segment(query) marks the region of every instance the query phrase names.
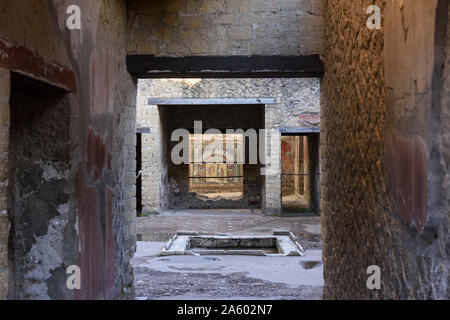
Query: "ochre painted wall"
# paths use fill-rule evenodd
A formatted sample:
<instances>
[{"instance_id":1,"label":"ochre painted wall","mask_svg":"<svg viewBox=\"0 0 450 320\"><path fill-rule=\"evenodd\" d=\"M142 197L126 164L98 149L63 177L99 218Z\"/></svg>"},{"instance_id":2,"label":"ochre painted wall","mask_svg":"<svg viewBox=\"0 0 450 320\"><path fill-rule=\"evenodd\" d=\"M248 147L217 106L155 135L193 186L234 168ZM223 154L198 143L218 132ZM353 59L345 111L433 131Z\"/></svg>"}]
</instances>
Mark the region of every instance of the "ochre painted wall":
<instances>
[{"instance_id":1,"label":"ochre painted wall","mask_svg":"<svg viewBox=\"0 0 450 320\"><path fill-rule=\"evenodd\" d=\"M324 297L330 299L400 298L433 299L448 298L449 256L445 248L449 246L448 157L448 127L438 119L448 119L448 106L442 86L448 82L448 66L445 70L445 34L448 12L448 1L427 0L375 1L382 11L382 30L370 30L365 26L368 16L365 10L374 1L362 0L327 0L325 11L325 62L326 70L322 85L322 177L322 221L324 272L325 283ZM381 290L369 290L366 286L368 275L366 271L369 265L378 265L381 269Z\"/></svg>"},{"instance_id":2,"label":"ochre painted wall","mask_svg":"<svg viewBox=\"0 0 450 320\"><path fill-rule=\"evenodd\" d=\"M126 69L126 28L127 10L125 1L93 1L89 0L69 1L62 0L56 1L20 0L16 1L3 1L0 5L0 42L2 50L16 55L1 55L0 64L0 86L2 115L1 119L2 141L8 138L8 112L9 70L67 89L66 98L70 124L69 131L71 146L65 192L69 198L64 211L70 217L66 227L55 236L64 238L63 243L56 247L53 263L33 266L31 262L26 267L34 271L34 287L23 288L14 281L14 272L9 272L9 289L5 269L5 235L8 231L4 210L0 216L0 297L18 298L59 298L54 288L65 288L66 276L54 276L64 273L66 267L74 262L81 267L81 290L73 291L63 298L96 299L133 297L133 275L129 261L135 251L135 195L128 190L135 184L134 166L135 124L135 99L136 87ZM81 30L70 30L66 28L67 6L77 4L81 10ZM46 235L35 238L34 247L45 249ZM12 233L8 251L15 252L14 247L22 244ZM3 144L2 158L8 157L8 148ZM55 232L50 226L51 221L42 220L43 225L48 224L48 232ZM10 217L9 227L14 228L14 218ZM68 230L76 230L75 236L68 236ZM12 269L17 261L12 258L9 262ZM27 251L25 255L34 257L32 251ZM62 76L57 74L64 69ZM2 210L6 209L3 201Z\"/></svg>"}]
</instances>

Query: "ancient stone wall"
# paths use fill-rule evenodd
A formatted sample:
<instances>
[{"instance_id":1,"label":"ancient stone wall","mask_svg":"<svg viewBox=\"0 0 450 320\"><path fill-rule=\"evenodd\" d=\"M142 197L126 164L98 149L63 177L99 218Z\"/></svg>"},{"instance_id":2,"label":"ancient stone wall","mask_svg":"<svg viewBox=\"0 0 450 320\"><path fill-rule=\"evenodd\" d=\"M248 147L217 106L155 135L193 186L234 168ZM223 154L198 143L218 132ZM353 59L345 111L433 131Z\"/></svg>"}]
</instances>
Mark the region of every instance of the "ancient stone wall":
<instances>
[{"instance_id":1,"label":"ancient stone wall","mask_svg":"<svg viewBox=\"0 0 450 320\"><path fill-rule=\"evenodd\" d=\"M450 210L449 206L450 202L450 114L449 110L450 102L450 31L450 6L448 9L449 12L447 22L445 60L445 65L443 69L443 85L441 95L441 102L436 104L440 107L441 126L440 131L441 141L441 145L439 148L439 158L442 165L440 172L442 177L441 184L443 192L441 198L442 202L441 203L443 209L443 213L447 212L447 217ZM446 233L450 235L450 230L447 229Z\"/></svg>"},{"instance_id":2,"label":"ancient stone wall","mask_svg":"<svg viewBox=\"0 0 450 320\"><path fill-rule=\"evenodd\" d=\"M450 113L445 86L449 79L447 50L449 45L448 23L450 15L449 0L426 1L388 2L386 6L385 23L384 54L385 81L387 90L386 135L386 167L388 175L389 194L394 203L394 211L409 228L403 229L402 242L408 253L403 264L408 267L404 274L405 282L404 287L414 291L410 296L420 298L448 299L450 295L448 280L450 267L449 251L444 250L450 246L450 208L448 184L449 147L448 140L449 133L448 126ZM394 292L399 289L392 285L387 290ZM409 25L405 31L405 21Z\"/></svg>"},{"instance_id":3,"label":"ancient stone wall","mask_svg":"<svg viewBox=\"0 0 450 320\"><path fill-rule=\"evenodd\" d=\"M70 119L69 115L70 109L66 94L51 87L30 83L14 74L11 80L10 112L11 118L9 152L8 208L13 232L10 236L10 257L14 261L11 276L14 280L14 299L48 299L52 296L67 299L73 296L68 288L57 285L64 282L66 274L63 264L76 265L77 246L75 225L76 221L76 212L69 210L68 175L70 171L70 152L71 146L69 137Z\"/></svg>"},{"instance_id":4,"label":"ancient stone wall","mask_svg":"<svg viewBox=\"0 0 450 320\"><path fill-rule=\"evenodd\" d=\"M143 205L153 209L159 203L160 195L160 154L159 135L160 129L159 125L160 117L156 106L147 106L147 98L203 98L232 97L236 98L255 97L272 97L278 99L276 104L266 106L264 120L266 129L276 129L273 134L281 137L279 130L286 128L319 127L320 118L320 104L319 100L320 91L319 80L314 78L292 79L274 78L276 79L164 79L140 80L138 87L138 115L137 120L138 126L149 127L151 134L143 134ZM269 213L278 213L281 208L281 184L280 175L273 175L264 177L263 207ZM273 154L278 154L280 161L279 165L281 169L281 142L279 138ZM267 152L270 152L270 143L266 141Z\"/></svg>"},{"instance_id":5,"label":"ancient stone wall","mask_svg":"<svg viewBox=\"0 0 450 320\"><path fill-rule=\"evenodd\" d=\"M366 10L374 1L362 0L356 1L328 0L325 9L325 62L326 70L322 85L323 90L321 122L326 131L322 130L321 140L322 166L322 227L325 288L324 297L329 299L380 298L448 298L448 253L445 249L449 244L448 188L445 172L446 151L443 141L448 134L436 118L448 114L448 106L443 105L441 95L433 102L433 97L448 77L448 73L442 75L443 61L436 60L436 53L442 50L442 39L438 37L436 12L448 12L448 0L444 6L440 1L376 1L382 12L382 29L369 30L366 26L367 17ZM365 272L370 265L378 265L381 271L381 290L371 290L365 285L369 275ZM437 10L438 2L443 6Z\"/></svg>"},{"instance_id":6,"label":"ancient stone wall","mask_svg":"<svg viewBox=\"0 0 450 320\"><path fill-rule=\"evenodd\" d=\"M0 300L5 299L8 291L9 268L8 267L8 245L9 229L7 189L8 181L8 161L9 139L10 115L9 97L10 95L10 71L0 68L0 166L1 170L0 179Z\"/></svg>"},{"instance_id":7,"label":"ancient stone wall","mask_svg":"<svg viewBox=\"0 0 450 320\"><path fill-rule=\"evenodd\" d=\"M21 298L74 298L83 299L128 298L133 297L133 274L129 261L135 251L135 158L135 86L126 69L126 28L127 10L125 1L75 1L81 10L81 30L69 30L66 26L66 21L69 16L66 11L73 1L53 1L19 0L0 3L0 68L8 70L1 73L0 90L2 97L2 157L8 158L8 150L6 146L9 117L8 112L9 71L43 82L65 92L65 112L55 107L53 116L55 129L59 125L67 131L67 135L57 134L58 143L70 141L70 149L65 151L65 176L59 179L67 198L62 197L60 210L48 209L56 216L38 220L36 224L29 224L30 229L22 232L37 236L29 242L18 239L9 242L10 269L19 266L27 270L7 273L4 264L4 246L8 230L5 226L6 207L1 207L0 225L0 297ZM66 291L66 269L71 263L81 266L81 290ZM53 173L58 164L59 157L52 157L52 150L39 145L39 133L34 141L25 135L22 141L30 141L29 147L47 151L41 158L51 157L47 173ZM47 193L34 192L35 200L29 199L29 207L33 208L46 199ZM11 238L18 235L15 231L15 217L10 216ZM53 244L56 251L53 259L40 253L49 250ZM49 184L56 182L50 176L38 170L42 179L49 178ZM33 286L19 280L24 276L37 285ZM42 130L53 130L43 118ZM61 239L53 243L48 241L50 233L53 240ZM10 285L8 289L5 280L8 274ZM68 118L65 126L58 120ZM18 186L10 181L10 189ZM42 261L40 268L34 261ZM23 161L22 156L15 160ZM26 264L21 259L26 257Z\"/></svg>"},{"instance_id":8,"label":"ancient stone wall","mask_svg":"<svg viewBox=\"0 0 450 320\"><path fill-rule=\"evenodd\" d=\"M159 0L150 2L145 0L129 0L129 39L128 50L130 54L148 54L160 56L180 55L184 56L197 55L293 55L317 53L321 53L323 35L322 0L286 0L280 1L258 0L190 0L186 1L178 0Z\"/></svg>"}]
</instances>

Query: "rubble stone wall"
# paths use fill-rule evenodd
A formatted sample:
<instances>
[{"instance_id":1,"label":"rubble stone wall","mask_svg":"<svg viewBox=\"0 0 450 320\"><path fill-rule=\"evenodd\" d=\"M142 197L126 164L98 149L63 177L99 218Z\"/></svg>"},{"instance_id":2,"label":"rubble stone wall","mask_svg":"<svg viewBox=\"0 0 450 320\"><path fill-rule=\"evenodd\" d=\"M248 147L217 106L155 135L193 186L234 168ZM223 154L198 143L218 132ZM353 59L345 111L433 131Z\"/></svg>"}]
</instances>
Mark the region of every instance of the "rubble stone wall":
<instances>
[{"instance_id":1,"label":"rubble stone wall","mask_svg":"<svg viewBox=\"0 0 450 320\"><path fill-rule=\"evenodd\" d=\"M161 182L160 171L161 162L160 147L160 117L157 106L147 106L147 98L223 98L270 97L278 99L275 105L266 105L264 115L264 128L276 130L271 134L276 136L274 142L278 141L273 151L275 156L279 157L279 170L281 170L281 143L280 139L281 135L279 130L285 128L317 128L320 124L320 90L319 79L311 78L295 78L289 79L275 78L273 79L162 79L140 80L138 87L138 111L137 121L139 126L150 128L150 134L142 134L143 176L143 206L151 209L159 206L161 194L160 186ZM280 175L264 176L264 189L262 197L262 207L268 213L278 213L281 209L281 182ZM271 151L269 139L266 143L267 154Z\"/></svg>"}]
</instances>

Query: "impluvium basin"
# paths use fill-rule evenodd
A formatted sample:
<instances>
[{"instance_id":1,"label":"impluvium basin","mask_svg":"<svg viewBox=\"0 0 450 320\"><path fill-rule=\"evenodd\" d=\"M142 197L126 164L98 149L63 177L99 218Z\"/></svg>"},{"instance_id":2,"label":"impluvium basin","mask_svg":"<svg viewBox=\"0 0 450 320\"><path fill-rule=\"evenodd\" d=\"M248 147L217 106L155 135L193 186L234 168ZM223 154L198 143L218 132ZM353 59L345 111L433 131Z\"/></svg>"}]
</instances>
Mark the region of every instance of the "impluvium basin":
<instances>
[{"instance_id":1,"label":"impluvium basin","mask_svg":"<svg viewBox=\"0 0 450 320\"><path fill-rule=\"evenodd\" d=\"M304 249L296 240L295 236L291 232L285 231L275 231L272 236L219 236L199 235L195 232L186 232L178 231L161 251L161 256L174 255L248 255L271 256L303 256Z\"/></svg>"}]
</instances>

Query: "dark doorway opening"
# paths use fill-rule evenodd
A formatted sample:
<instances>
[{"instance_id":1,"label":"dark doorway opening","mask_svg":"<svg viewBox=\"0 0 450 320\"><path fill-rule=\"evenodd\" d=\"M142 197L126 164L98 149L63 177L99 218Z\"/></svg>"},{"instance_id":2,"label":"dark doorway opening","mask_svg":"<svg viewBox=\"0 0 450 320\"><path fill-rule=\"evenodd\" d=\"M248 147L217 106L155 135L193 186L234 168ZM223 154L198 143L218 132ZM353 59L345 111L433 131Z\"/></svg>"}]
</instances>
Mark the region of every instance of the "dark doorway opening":
<instances>
[{"instance_id":1,"label":"dark doorway opening","mask_svg":"<svg viewBox=\"0 0 450 320\"><path fill-rule=\"evenodd\" d=\"M320 180L319 133L311 133L309 134L295 135L291 134L287 135L282 135L281 145L282 165L281 181L282 199L282 210L284 214L320 214Z\"/></svg>"},{"instance_id":2,"label":"dark doorway opening","mask_svg":"<svg viewBox=\"0 0 450 320\"><path fill-rule=\"evenodd\" d=\"M137 203L136 204L137 212L138 216L142 211L143 207L142 202L142 133L137 133L136 146L136 177L137 175L136 184L136 199Z\"/></svg>"},{"instance_id":3,"label":"dark doorway opening","mask_svg":"<svg viewBox=\"0 0 450 320\"><path fill-rule=\"evenodd\" d=\"M78 248L76 244L76 212L71 209L69 193L73 186L69 183L73 154L70 138L70 106L67 92L39 81L13 73L11 77L9 159L8 209L11 225L9 247L9 261L12 272L9 298L14 299L73 299L73 292L64 285L66 278L66 271L62 266L76 264ZM43 255L51 255L51 259L46 259ZM45 258L46 264L38 263Z\"/></svg>"},{"instance_id":4,"label":"dark doorway opening","mask_svg":"<svg viewBox=\"0 0 450 320\"><path fill-rule=\"evenodd\" d=\"M250 143L255 143L241 133L227 136L227 130L242 129L245 133L249 128L256 131L264 127L264 107L260 105L228 105L180 105L160 106L160 110L167 112L161 127L167 138L165 142L162 162L167 164L168 188L160 188L168 193L169 209L260 209L263 183L260 173L261 163L249 163L248 159L237 160L242 150L245 156L249 158ZM174 164L170 158L173 148L181 142L171 140L173 132L180 129L185 130L190 133L189 137L193 137L195 132L194 122L202 122L202 131L199 135L204 143L207 143L218 135L223 145L224 163L218 164L212 163L205 159L203 163L195 166L191 163ZM233 141L234 146L233 153L237 162L233 164L227 163L227 142ZM204 146L203 158L207 157L208 146ZM211 129L217 129L216 134L209 134Z\"/></svg>"}]
</instances>

